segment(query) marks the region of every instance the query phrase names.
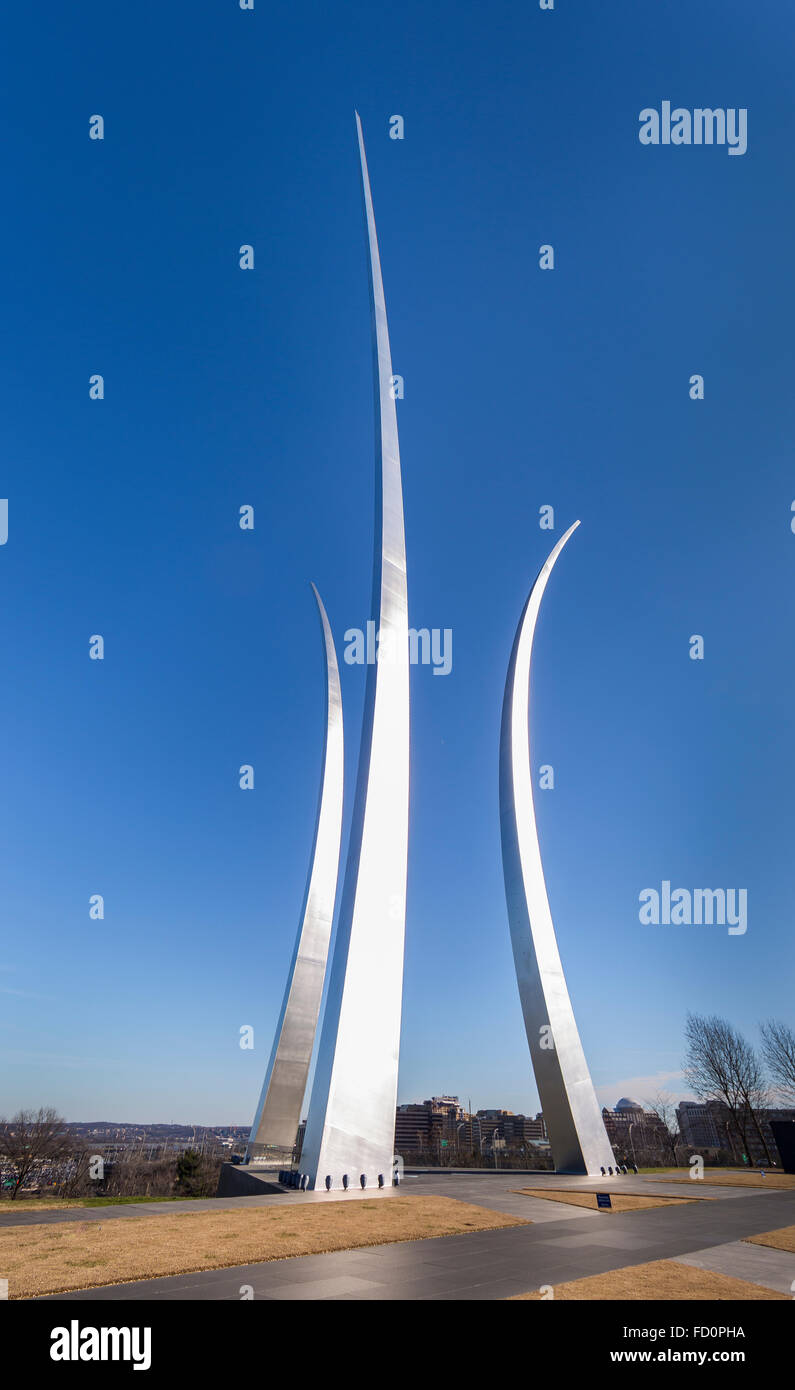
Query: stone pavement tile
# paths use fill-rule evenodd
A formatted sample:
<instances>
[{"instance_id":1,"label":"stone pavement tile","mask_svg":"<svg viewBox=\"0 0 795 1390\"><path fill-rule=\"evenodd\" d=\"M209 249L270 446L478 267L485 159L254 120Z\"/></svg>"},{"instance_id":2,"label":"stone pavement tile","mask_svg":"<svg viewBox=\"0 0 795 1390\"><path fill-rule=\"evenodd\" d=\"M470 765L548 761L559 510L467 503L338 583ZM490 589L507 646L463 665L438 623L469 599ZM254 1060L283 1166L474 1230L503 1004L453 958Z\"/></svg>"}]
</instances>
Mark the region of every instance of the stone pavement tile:
<instances>
[{"instance_id":1,"label":"stone pavement tile","mask_svg":"<svg viewBox=\"0 0 795 1390\"><path fill-rule=\"evenodd\" d=\"M498 1277L507 1264L505 1250L478 1251L477 1252L433 1260L417 1260L413 1264L408 1261L398 1266L385 1261L379 1272L380 1279L400 1279L406 1276L432 1276L442 1282L450 1275L455 1276L461 1268L476 1270L485 1277Z\"/></svg>"},{"instance_id":2,"label":"stone pavement tile","mask_svg":"<svg viewBox=\"0 0 795 1390\"><path fill-rule=\"evenodd\" d=\"M486 1285L475 1286L452 1293L446 1291L433 1293L426 1296L427 1301L503 1301L521 1293L538 1291L542 1283L552 1282L545 1280L534 1280L528 1277L506 1276L499 1280L491 1281Z\"/></svg>"},{"instance_id":3,"label":"stone pavement tile","mask_svg":"<svg viewBox=\"0 0 795 1390\"><path fill-rule=\"evenodd\" d=\"M270 1286L258 1296L265 1301L291 1300L320 1300L353 1294L357 1299L367 1297L368 1291L382 1286L373 1281L350 1276L334 1276L322 1279Z\"/></svg>"},{"instance_id":4,"label":"stone pavement tile","mask_svg":"<svg viewBox=\"0 0 795 1390\"><path fill-rule=\"evenodd\" d=\"M476 1271L472 1271L469 1278L462 1278L456 1282L422 1279L402 1279L370 1290L360 1295L353 1293L341 1296L339 1301L351 1301L361 1299L368 1301L480 1301L503 1300L515 1294L535 1290L546 1280L536 1280L525 1272L516 1271L503 1274L498 1278L479 1279Z\"/></svg>"},{"instance_id":5,"label":"stone pavement tile","mask_svg":"<svg viewBox=\"0 0 795 1390\"><path fill-rule=\"evenodd\" d=\"M698 1268L721 1273L788 1294L792 1293L795 1279L795 1254L741 1241L737 1241L676 1257L679 1262Z\"/></svg>"},{"instance_id":6,"label":"stone pavement tile","mask_svg":"<svg viewBox=\"0 0 795 1390\"><path fill-rule=\"evenodd\" d=\"M529 1276L524 1263L514 1264L503 1261L485 1263L479 1258L470 1258L450 1264L443 1268L418 1264L413 1269L406 1264L399 1269L386 1267L377 1273L360 1292L351 1291L348 1296L367 1299L387 1297L404 1298L423 1298L437 1291L452 1291L476 1286L482 1289L502 1280L509 1274L520 1289L525 1287ZM261 1287L263 1296L270 1296L270 1284Z\"/></svg>"},{"instance_id":7,"label":"stone pavement tile","mask_svg":"<svg viewBox=\"0 0 795 1390\"><path fill-rule=\"evenodd\" d=\"M266 1262L245 1267L235 1267L217 1271L219 1275L239 1274L241 1283L250 1283L265 1287L311 1282L318 1279L343 1275L354 1277L368 1277L357 1263L349 1260L345 1261L313 1256L309 1257Z\"/></svg>"},{"instance_id":8,"label":"stone pavement tile","mask_svg":"<svg viewBox=\"0 0 795 1390\"><path fill-rule=\"evenodd\" d=\"M414 1269L418 1267L435 1267L436 1261L424 1250L418 1247L419 1243L411 1243L407 1250L393 1253L395 1247L379 1247L378 1250L368 1248L367 1258L349 1262L346 1266L369 1277L376 1277L387 1265L391 1271L404 1268ZM352 1252L339 1252L343 1256ZM430 1245L432 1241L421 1243Z\"/></svg>"},{"instance_id":9,"label":"stone pavement tile","mask_svg":"<svg viewBox=\"0 0 795 1390\"><path fill-rule=\"evenodd\" d=\"M476 1271L459 1271L457 1277L453 1278L452 1273L442 1279L432 1275L419 1275L414 1278L404 1277L381 1284L377 1284L359 1293L349 1294L347 1298L368 1301L419 1301L438 1296L447 1297L453 1300L466 1296L473 1290L478 1290L477 1297L482 1298L492 1297L490 1290L499 1282L491 1278L479 1278ZM515 1281L511 1281L511 1287L515 1289Z\"/></svg>"},{"instance_id":10,"label":"stone pavement tile","mask_svg":"<svg viewBox=\"0 0 795 1390\"><path fill-rule=\"evenodd\" d=\"M111 1285L72 1290L67 1292L42 1295L38 1301L102 1301L119 1302L156 1300L187 1299L203 1297L217 1299L221 1296L213 1282L209 1281L196 1284L195 1290L185 1293L186 1281L182 1276L171 1276L161 1280Z\"/></svg>"},{"instance_id":11,"label":"stone pavement tile","mask_svg":"<svg viewBox=\"0 0 795 1390\"><path fill-rule=\"evenodd\" d=\"M599 1212L556 1201L519 1195L481 1198L476 1204L483 1208L518 1217L537 1224L544 1222L580 1218L591 1215L599 1218Z\"/></svg>"},{"instance_id":12,"label":"stone pavement tile","mask_svg":"<svg viewBox=\"0 0 795 1390\"><path fill-rule=\"evenodd\" d=\"M458 1263L466 1250L476 1251L478 1259L505 1259L505 1246L503 1237L510 1232L531 1230L531 1227L509 1227L490 1231L469 1232L454 1236L446 1236L408 1242L399 1242L360 1249L357 1253L363 1257L372 1256L397 1268L405 1264L414 1267L421 1264L444 1266ZM354 1252L338 1252L341 1257ZM467 1242L463 1248L461 1242Z\"/></svg>"},{"instance_id":13,"label":"stone pavement tile","mask_svg":"<svg viewBox=\"0 0 795 1390\"><path fill-rule=\"evenodd\" d=\"M626 1250L647 1248L652 1242L646 1237L634 1235L630 1232L603 1229L592 1233L579 1233L575 1235L560 1235L548 1238L542 1237L536 1242L537 1246L579 1249L590 1245L607 1249L617 1249Z\"/></svg>"},{"instance_id":14,"label":"stone pavement tile","mask_svg":"<svg viewBox=\"0 0 795 1390\"><path fill-rule=\"evenodd\" d=\"M247 1284L264 1286L286 1283L298 1284L327 1277L338 1272L327 1263L331 1257L324 1255L300 1257L296 1259L257 1263L246 1266L230 1266L163 1277L146 1281L137 1281L125 1284L110 1285L47 1296L48 1300L87 1299L105 1299L110 1301L143 1298L191 1298L199 1296L199 1290L216 1290L203 1296L218 1297L218 1290L223 1288L225 1297L239 1298L239 1287ZM347 1256L357 1252L339 1252Z\"/></svg>"},{"instance_id":15,"label":"stone pavement tile","mask_svg":"<svg viewBox=\"0 0 795 1390\"><path fill-rule=\"evenodd\" d=\"M309 1260L322 1261L325 1268L343 1268L357 1272L368 1273L382 1267L381 1251L391 1247L368 1247L345 1250L314 1256L301 1256L269 1262L268 1268L279 1270L288 1270L297 1265L303 1266ZM253 1267L262 1270L265 1266L261 1263Z\"/></svg>"}]
</instances>

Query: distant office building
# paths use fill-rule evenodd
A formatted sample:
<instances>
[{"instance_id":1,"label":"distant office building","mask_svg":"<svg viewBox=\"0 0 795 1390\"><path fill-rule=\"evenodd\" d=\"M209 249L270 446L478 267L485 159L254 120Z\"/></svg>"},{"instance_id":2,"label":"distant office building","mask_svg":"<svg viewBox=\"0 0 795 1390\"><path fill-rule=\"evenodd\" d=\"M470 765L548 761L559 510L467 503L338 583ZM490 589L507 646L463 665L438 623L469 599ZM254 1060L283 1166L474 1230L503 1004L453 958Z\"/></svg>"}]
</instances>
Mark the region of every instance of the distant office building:
<instances>
[{"instance_id":1,"label":"distant office building","mask_svg":"<svg viewBox=\"0 0 795 1390\"><path fill-rule=\"evenodd\" d=\"M427 1103L397 1105L395 1131L395 1149L397 1153L416 1152L427 1149L430 1132L430 1111Z\"/></svg>"},{"instance_id":2,"label":"distant office building","mask_svg":"<svg viewBox=\"0 0 795 1390\"><path fill-rule=\"evenodd\" d=\"M671 1157L671 1147L667 1129L661 1119L652 1111L645 1111L641 1103L623 1096L612 1111L606 1108L602 1109L602 1115L615 1156L619 1162L630 1163L669 1161Z\"/></svg>"},{"instance_id":3,"label":"distant office building","mask_svg":"<svg viewBox=\"0 0 795 1390\"><path fill-rule=\"evenodd\" d=\"M487 1144L494 1137L503 1141L506 1147L519 1147L530 1142L547 1142L548 1138L543 1116L540 1112L535 1118L522 1114L515 1114L512 1110L478 1110L476 1118L480 1126L481 1133Z\"/></svg>"},{"instance_id":4,"label":"distant office building","mask_svg":"<svg viewBox=\"0 0 795 1390\"><path fill-rule=\"evenodd\" d=\"M795 1121L795 1108L760 1108L754 1112L755 1118L749 1115L744 1118L745 1134L741 1133L744 1126L736 1121L725 1103L713 1100L705 1103L719 1137L720 1148L730 1153L734 1161L758 1166L773 1163L782 1167L781 1158L770 1121Z\"/></svg>"},{"instance_id":5,"label":"distant office building","mask_svg":"<svg viewBox=\"0 0 795 1390\"><path fill-rule=\"evenodd\" d=\"M705 1150L717 1150L727 1147L725 1135L721 1139L715 1114L708 1104L700 1102L689 1102L683 1101L678 1106L676 1111L681 1138L683 1145L698 1152Z\"/></svg>"},{"instance_id":6,"label":"distant office building","mask_svg":"<svg viewBox=\"0 0 795 1390\"><path fill-rule=\"evenodd\" d=\"M682 1144L695 1153L721 1152L739 1164L749 1163L755 1166L773 1163L781 1167L781 1159L771 1121L795 1121L795 1108L761 1108L737 1121L726 1104L715 1099L703 1102L681 1102L677 1108Z\"/></svg>"},{"instance_id":7,"label":"distant office building","mask_svg":"<svg viewBox=\"0 0 795 1390\"><path fill-rule=\"evenodd\" d=\"M398 1106L396 1112L395 1149L397 1153L414 1152L432 1152L442 1146L451 1148L457 1140L460 1128L466 1130L471 1120L461 1106L458 1097L443 1096L432 1098L423 1102Z\"/></svg>"},{"instance_id":8,"label":"distant office building","mask_svg":"<svg viewBox=\"0 0 795 1390\"><path fill-rule=\"evenodd\" d=\"M472 1116L461 1106L459 1098L454 1096L439 1096L423 1102L401 1105L396 1109L395 1148L397 1153L426 1153L430 1156L443 1149L476 1150L487 1153L493 1148L519 1148L532 1144L547 1145L548 1139L542 1114L536 1114L535 1118L503 1109L482 1109Z\"/></svg>"}]
</instances>

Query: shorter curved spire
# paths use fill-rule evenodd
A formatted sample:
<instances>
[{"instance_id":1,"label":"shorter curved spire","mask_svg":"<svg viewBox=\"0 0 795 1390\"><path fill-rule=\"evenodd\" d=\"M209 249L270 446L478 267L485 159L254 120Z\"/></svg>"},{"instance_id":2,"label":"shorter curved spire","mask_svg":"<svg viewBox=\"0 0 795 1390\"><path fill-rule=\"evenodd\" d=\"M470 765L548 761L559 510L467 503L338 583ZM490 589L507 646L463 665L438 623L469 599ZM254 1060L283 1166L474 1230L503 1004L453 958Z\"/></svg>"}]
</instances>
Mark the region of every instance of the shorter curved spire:
<instances>
[{"instance_id":1,"label":"shorter curved spire","mask_svg":"<svg viewBox=\"0 0 795 1390\"><path fill-rule=\"evenodd\" d=\"M535 813L529 737L529 689L533 641L541 600L554 565L578 524L577 520L557 542L536 578L520 619L509 664L502 715L500 758L500 816L505 889L517 979L531 1058L556 1170L597 1174L615 1162L581 1044L561 962L545 884Z\"/></svg>"},{"instance_id":2,"label":"shorter curved spire","mask_svg":"<svg viewBox=\"0 0 795 1390\"><path fill-rule=\"evenodd\" d=\"M256 1145L291 1150L295 1144L314 1043L325 978L337 886L341 836L343 796L343 722L339 671L333 638L326 611L316 587L312 584L320 619L323 640L326 700L326 721L321 782L314 840L300 923L269 1063L248 1143L249 1154Z\"/></svg>"}]
</instances>

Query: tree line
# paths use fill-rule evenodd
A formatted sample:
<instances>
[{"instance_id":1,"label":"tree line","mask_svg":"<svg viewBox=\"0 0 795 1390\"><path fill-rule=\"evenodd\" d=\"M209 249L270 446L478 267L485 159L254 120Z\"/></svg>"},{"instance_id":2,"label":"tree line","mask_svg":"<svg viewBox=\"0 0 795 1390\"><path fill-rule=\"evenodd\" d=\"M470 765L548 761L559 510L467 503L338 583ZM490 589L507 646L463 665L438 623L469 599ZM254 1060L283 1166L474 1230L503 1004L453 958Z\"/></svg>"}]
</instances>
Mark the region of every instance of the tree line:
<instances>
[{"instance_id":1,"label":"tree line","mask_svg":"<svg viewBox=\"0 0 795 1390\"><path fill-rule=\"evenodd\" d=\"M107 1160L93 1152L83 1139L74 1134L61 1116L53 1108L41 1108L37 1111L21 1110L9 1120L0 1119L0 1168L3 1174L4 1195L16 1200L18 1193L38 1181L51 1195L72 1198L95 1196L129 1197L138 1196L211 1197L215 1195L222 1160L220 1156L206 1155L192 1149L160 1159L147 1160L132 1152Z\"/></svg>"},{"instance_id":2,"label":"tree line","mask_svg":"<svg viewBox=\"0 0 795 1390\"><path fill-rule=\"evenodd\" d=\"M725 1105L747 1154L750 1135L755 1135L769 1164L774 1161L759 1116L776 1101L783 1106L795 1106L795 1030L780 1021L770 1020L761 1025L759 1046L755 1047L728 1021L716 1015L707 1016L691 1013L687 1017L685 1030L686 1050L683 1072L690 1089L702 1101L716 1101Z\"/></svg>"}]
</instances>

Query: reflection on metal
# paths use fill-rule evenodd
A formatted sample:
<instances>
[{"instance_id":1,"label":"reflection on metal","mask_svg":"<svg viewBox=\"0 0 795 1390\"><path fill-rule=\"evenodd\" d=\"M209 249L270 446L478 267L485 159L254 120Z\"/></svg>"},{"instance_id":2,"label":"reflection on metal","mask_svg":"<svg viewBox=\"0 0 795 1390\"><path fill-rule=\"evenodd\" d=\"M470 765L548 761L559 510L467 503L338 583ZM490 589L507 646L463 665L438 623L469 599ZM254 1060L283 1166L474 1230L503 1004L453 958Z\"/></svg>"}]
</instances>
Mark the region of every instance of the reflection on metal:
<instances>
[{"instance_id":1,"label":"reflection on metal","mask_svg":"<svg viewBox=\"0 0 795 1390\"><path fill-rule=\"evenodd\" d=\"M313 849L300 924L272 1050L248 1146L249 1156L277 1149L289 1153L295 1145L323 991L338 878L343 798L343 722L339 674L333 638L327 615L316 588L312 585L318 608L324 642L326 701L326 726L323 766Z\"/></svg>"},{"instance_id":2,"label":"reflection on metal","mask_svg":"<svg viewBox=\"0 0 795 1390\"><path fill-rule=\"evenodd\" d=\"M364 1174L368 1185L377 1185L379 1173L389 1183L392 1166L402 994L408 823L409 714L408 624L403 506L395 400L391 392L392 369L384 294L361 123L356 115L369 260L375 379L376 448L376 512L372 617L379 628L381 661L368 667L362 735L350 844L326 1006L301 1162L312 1186L342 1188L344 1175L356 1186Z\"/></svg>"},{"instance_id":3,"label":"reflection on metal","mask_svg":"<svg viewBox=\"0 0 795 1390\"><path fill-rule=\"evenodd\" d=\"M536 580L520 620L511 656L503 705L500 756L500 804L503 863L507 903L517 979L532 1062L546 1126L557 1171L596 1174L615 1163L577 1029L560 958L545 885L535 816L529 742L529 688L532 647L539 607L550 574L558 556L579 522L575 522L553 549Z\"/></svg>"}]
</instances>

